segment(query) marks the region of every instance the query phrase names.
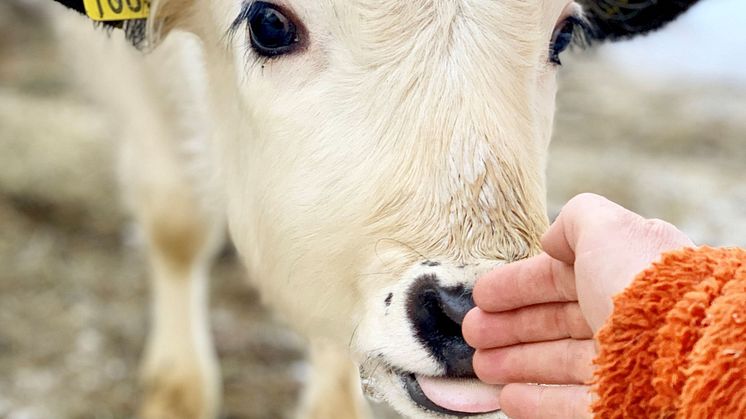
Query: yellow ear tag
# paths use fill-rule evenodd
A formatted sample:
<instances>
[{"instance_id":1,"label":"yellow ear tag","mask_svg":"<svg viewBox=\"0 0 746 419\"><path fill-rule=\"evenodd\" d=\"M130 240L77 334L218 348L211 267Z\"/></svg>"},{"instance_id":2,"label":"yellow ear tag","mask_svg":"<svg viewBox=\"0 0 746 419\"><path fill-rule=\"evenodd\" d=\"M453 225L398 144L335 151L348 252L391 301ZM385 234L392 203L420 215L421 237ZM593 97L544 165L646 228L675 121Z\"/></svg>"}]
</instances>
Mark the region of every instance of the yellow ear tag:
<instances>
[{"instance_id":1,"label":"yellow ear tag","mask_svg":"<svg viewBox=\"0 0 746 419\"><path fill-rule=\"evenodd\" d=\"M143 19L148 17L150 0L84 0L84 4L87 16L95 21L118 21L136 19Z\"/></svg>"}]
</instances>

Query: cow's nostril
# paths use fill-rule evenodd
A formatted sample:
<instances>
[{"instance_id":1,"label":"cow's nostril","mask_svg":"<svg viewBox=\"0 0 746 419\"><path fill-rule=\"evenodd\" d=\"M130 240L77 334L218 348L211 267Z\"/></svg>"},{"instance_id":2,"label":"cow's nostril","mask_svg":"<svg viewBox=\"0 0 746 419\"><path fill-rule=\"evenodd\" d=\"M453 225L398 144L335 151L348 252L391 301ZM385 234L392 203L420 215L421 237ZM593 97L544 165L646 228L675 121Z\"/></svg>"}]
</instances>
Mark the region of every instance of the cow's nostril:
<instances>
[{"instance_id":1,"label":"cow's nostril","mask_svg":"<svg viewBox=\"0 0 746 419\"><path fill-rule=\"evenodd\" d=\"M439 299L443 313L456 324L461 325L466 315L475 305L473 300L471 291L466 291L463 286L452 288L448 288L438 287Z\"/></svg>"},{"instance_id":2,"label":"cow's nostril","mask_svg":"<svg viewBox=\"0 0 746 419\"><path fill-rule=\"evenodd\" d=\"M474 350L466 344L461 332L461 325L466 314L474 305L471 292L462 285L451 287L441 287L435 275L423 275L416 280L409 292L407 304L408 315L418 339L434 356L445 369L446 375L461 377L474 375L472 360Z\"/></svg>"}]
</instances>

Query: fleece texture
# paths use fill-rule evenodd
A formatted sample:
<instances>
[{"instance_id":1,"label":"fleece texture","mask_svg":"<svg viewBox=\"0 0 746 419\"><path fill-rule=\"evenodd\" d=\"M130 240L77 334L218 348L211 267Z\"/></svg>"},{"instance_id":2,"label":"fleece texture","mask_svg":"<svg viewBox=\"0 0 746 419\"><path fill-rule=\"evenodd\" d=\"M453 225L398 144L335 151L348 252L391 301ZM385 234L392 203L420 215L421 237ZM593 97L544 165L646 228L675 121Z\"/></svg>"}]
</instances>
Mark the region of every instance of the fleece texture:
<instances>
[{"instance_id":1,"label":"fleece texture","mask_svg":"<svg viewBox=\"0 0 746 419\"><path fill-rule=\"evenodd\" d=\"M594 383L597 398L592 407L595 416L601 418L746 418L746 250L733 248L715 248L703 247L667 253L649 269L641 273L626 290L614 299L614 313L597 335L599 346Z\"/></svg>"}]
</instances>

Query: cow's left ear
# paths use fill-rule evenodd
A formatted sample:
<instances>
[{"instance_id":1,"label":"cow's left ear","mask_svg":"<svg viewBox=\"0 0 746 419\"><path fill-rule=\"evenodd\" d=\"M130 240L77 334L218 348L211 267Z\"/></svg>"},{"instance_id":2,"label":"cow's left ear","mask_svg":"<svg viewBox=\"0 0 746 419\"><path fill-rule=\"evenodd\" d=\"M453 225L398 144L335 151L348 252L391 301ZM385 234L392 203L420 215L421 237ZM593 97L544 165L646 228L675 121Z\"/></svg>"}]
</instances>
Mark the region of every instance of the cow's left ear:
<instances>
[{"instance_id":1,"label":"cow's left ear","mask_svg":"<svg viewBox=\"0 0 746 419\"><path fill-rule=\"evenodd\" d=\"M598 40L616 40L630 38L634 36L647 33L660 28L672 21L699 1L697 0L577 0L584 8L586 17L592 26L592 37Z\"/></svg>"},{"instance_id":2,"label":"cow's left ear","mask_svg":"<svg viewBox=\"0 0 746 419\"><path fill-rule=\"evenodd\" d=\"M104 27L122 29L125 33L126 38L137 48L150 48L158 44L163 37L173 29L178 28L189 30L189 21L190 13L194 0L53 0L66 7L85 15L90 19L99 23Z\"/></svg>"}]
</instances>

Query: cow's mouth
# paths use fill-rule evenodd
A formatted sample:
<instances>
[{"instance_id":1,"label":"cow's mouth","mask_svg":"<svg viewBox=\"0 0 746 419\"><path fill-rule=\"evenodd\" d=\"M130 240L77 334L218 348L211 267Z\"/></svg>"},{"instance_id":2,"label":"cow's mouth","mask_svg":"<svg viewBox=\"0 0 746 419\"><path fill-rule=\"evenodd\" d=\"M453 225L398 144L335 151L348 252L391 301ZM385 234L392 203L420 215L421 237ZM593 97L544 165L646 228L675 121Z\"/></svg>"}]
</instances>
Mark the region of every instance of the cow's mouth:
<instances>
[{"instance_id":1,"label":"cow's mouth","mask_svg":"<svg viewBox=\"0 0 746 419\"><path fill-rule=\"evenodd\" d=\"M425 409L448 415L463 417L496 412L500 409L498 398L501 386L497 386L485 384L474 378L429 377L412 373L401 373L400 377L409 396L416 404Z\"/></svg>"}]
</instances>

